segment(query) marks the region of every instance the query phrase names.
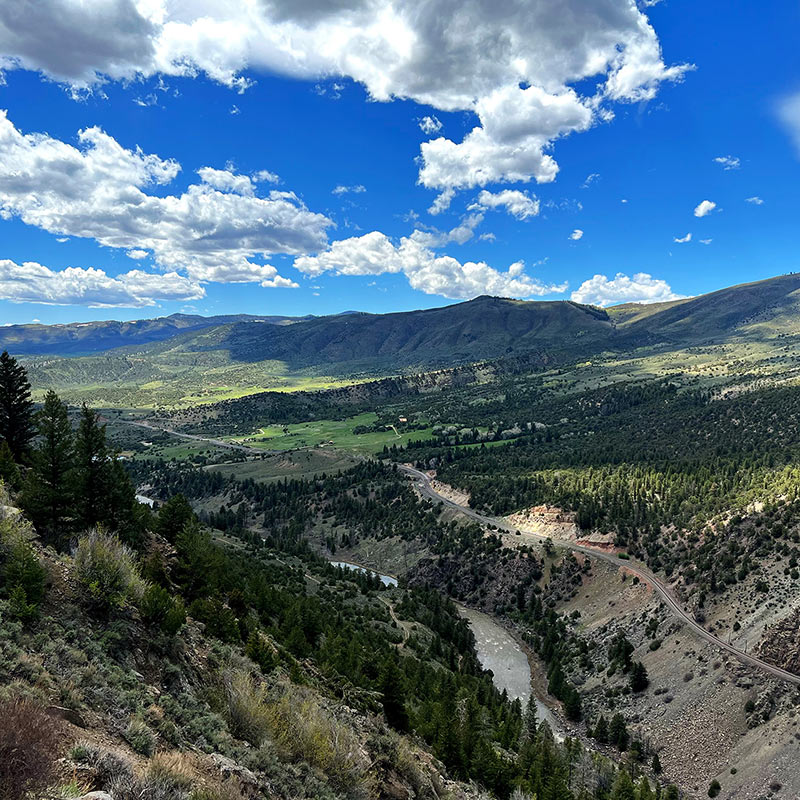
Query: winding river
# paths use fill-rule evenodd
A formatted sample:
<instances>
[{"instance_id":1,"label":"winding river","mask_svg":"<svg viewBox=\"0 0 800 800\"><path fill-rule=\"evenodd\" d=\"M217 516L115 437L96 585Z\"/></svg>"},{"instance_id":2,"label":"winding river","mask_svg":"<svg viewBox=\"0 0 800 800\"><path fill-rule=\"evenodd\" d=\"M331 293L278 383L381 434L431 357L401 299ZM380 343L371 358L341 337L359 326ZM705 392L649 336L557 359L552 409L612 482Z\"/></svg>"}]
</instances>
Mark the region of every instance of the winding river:
<instances>
[{"instance_id":1,"label":"winding river","mask_svg":"<svg viewBox=\"0 0 800 800\"><path fill-rule=\"evenodd\" d=\"M528 657L511 634L487 614L458 604L459 613L468 621L476 640L477 655L482 666L493 672L495 684L499 690L505 689L511 699L519 698L524 709L531 694L531 671ZM561 727L552 710L536 696L535 700L539 721L546 720L557 738L561 738Z\"/></svg>"},{"instance_id":2,"label":"winding river","mask_svg":"<svg viewBox=\"0 0 800 800\"><path fill-rule=\"evenodd\" d=\"M513 636L489 615L456 603L459 612L468 622L475 637L478 658L483 668L492 671L494 684L500 691L505 690L511 699L520 699L524 710L531 695L531 667L527 656ZM538 697L534 697L539 721L546 720L557 739L563 739L563 730L552 710ZM352 562L340 561L329 561L334 566L377 575L386 586L397 586L398 582L395 577L379 573Z\"/></svg>"}]
</instances>

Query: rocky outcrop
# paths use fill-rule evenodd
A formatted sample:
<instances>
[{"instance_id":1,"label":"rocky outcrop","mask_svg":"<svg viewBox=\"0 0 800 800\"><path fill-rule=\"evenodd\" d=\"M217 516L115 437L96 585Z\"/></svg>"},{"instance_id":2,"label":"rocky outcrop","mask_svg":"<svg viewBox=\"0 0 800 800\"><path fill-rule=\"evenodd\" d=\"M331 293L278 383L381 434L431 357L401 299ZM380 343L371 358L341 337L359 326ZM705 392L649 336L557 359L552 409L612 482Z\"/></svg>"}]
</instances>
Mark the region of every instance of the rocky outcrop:
<instances>
[{"instance_id":1,"label":"rocky outcrop","mask_svg":"<svg viewBox=\"0 0 800 800\"><path fill-rule=\"evenodd\" d=\"M763 638L757 648L757 654L763 659L782 668L794 673L800 673L800 610L796 610L767 629Z\"/></svg>"}]
</instances>

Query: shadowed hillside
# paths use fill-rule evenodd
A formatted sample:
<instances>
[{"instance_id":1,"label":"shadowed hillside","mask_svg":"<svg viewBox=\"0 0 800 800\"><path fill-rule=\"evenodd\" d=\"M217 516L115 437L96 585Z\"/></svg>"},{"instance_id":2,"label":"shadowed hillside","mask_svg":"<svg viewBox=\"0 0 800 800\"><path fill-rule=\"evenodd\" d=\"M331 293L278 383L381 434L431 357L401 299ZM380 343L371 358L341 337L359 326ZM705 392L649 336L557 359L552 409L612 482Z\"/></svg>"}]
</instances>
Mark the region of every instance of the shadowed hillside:
<instances>
[{"instance_id":1,"label":"shadowed hillside","mask_svg":"<svg viewBox=\"0 0 800 800\"><path fill-rule=\"evenodd\" d=\"M375 377L423 372L500 359L536 357L537 364L566 365L622 355L652 347L661 354L698 346L756 347L779 356L800 331L800 275L791 274L673 302L654 304L624 304L607 310L566 301L521 301L485 296L441 308L379 315L354 312L324 317L225 317L207 318L178 315L157 320L61 326L13 326L0 332L0 347L29 355L29 369L34 389L56 387L66 392L72 402L86 400L94 405L147 407L157 405L190 406L267 390L318 389ZM80 357L35 359L43 353L89 353Z\"/></svg>"},{"instance_id":2,"label":"shadowed hillside","mask_svg":"<svg viewBox=\"0 0 800 800\"><path fill-rule=\"evenodd\" d=\"M0 348L21 355L47 354L56 355L78 355L99 352L119 347L160 341L188 331L195 331L234 322L248 321L281 325L308 317L296 318L281 316L228 315L209 317L197 315L174 314L167 317L123 322L113 320L92 322L49 325L43 324L10 325L0 329Z\"/></svg>"}]
</instances>

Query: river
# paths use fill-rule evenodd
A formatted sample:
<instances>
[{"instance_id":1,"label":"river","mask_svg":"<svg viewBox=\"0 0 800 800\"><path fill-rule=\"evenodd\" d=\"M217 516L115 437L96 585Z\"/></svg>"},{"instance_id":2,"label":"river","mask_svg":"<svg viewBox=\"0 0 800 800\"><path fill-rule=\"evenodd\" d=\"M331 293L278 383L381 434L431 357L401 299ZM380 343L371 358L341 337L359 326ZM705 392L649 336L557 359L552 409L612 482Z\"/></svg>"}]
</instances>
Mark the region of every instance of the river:
<instances>
[{"instance_id":1,"label":"river","mask_svg":"<svg viewBox=\"0 0 800 800\"><path fill-rule=\"evenodd\" d=\"M511 699L519 698L524 709L531 694L531 671L528 657L511 634L487 614L457 604L459 612L469 623L476 640L476 648L479 661L484 668L493 671L495 685L501 692L504 688ZM539 721L546 720L557 738L562 738L561 727L552 710L537 697L535 701Z\"/></svg>"},{"instance_id":2,"label":"river","mask_svg":"<svg viewBox=\"0 0 800 800\"><path fill-rule=\"evenodd\" d=\"M385 586L390 586L394 587L398 586L398 581L396 577L382 574L372 570L370 570L360 565L344 561L329 561L334 566L370 574L377 575Z\"/></svg>"}]
</instances>

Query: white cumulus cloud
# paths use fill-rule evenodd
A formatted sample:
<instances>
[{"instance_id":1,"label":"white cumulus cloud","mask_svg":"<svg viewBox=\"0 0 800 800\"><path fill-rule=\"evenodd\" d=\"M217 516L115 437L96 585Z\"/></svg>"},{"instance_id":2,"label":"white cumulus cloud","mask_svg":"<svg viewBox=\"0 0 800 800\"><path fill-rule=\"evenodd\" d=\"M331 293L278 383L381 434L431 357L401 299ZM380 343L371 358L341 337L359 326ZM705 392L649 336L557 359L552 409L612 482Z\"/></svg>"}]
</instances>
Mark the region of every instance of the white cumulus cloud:
<instances>
[{"instance_id":1,"label":"white cumulus cloud","mask_svg":"<svg viewBox=\"0 0 800 800\"><path fill-rule=\"evenodd\" d=\"M429 116L425 116L420 119L418 123L421 131L427 135L432 135L439 132L443 127L441 122L434 114Z\"/></svg>"},{"instance_id":2,"label":"white cumulus cloud","mask_svg":"<svg viewBox=\"0 0 800 800\"><path fill-rule=\"evenodd\" d=\"M763 205L764 201L761 197L757 196L751 196L753 197L746 198L745 202L756 205Z\"/></svg>"},{"instance_id":3,"label":"white cumulus cloud","mask_svg":"<svg viewBox=\"0 0 800 800\"><path fill-rule=\"evenodd\" d=\"M318 250L327 244L326 230L332 223L326 216L309 211L292 192L271 191L267 198L258 197L250 177L208 167L198 170L199 180L180 194L157 194L147 191L152 187L170 185L182 167L176 161L122 147L116 140L95 126L79 132L77 147L42 134L22 134L0 110L0 215L15 218L54 234L95 239L100 245L132 251L148 251L162 270L185 272L192 280L230 282L260 282L263 286L293 285L270 264L257 263L256 259L276 253L299 254Z\"/></svg>"},{"instance_id":4,"label":"white cumulus cloud","mask_svg":"<svg viewBox=\"0 0 800 800\"><path fill-rule=\"evenodd\" d=\"M574 229L568 238L571 240L576 241L580 240L584 236L584 231L580 229Z\"/></svg>"},{"instance_id":5,"label":"white cumulus cloud","mask_svg":"<svg viewBox=\"0 0 800 800\"><path fill-rule=\"evenodd\" d=\"M432 215L438 215L449 208L455 194L455 189L446 189L439 193L427 211Z\"/></svg>"},{"instance_id":6,"label":"white cumulus cloud","mask_svg":"<svg viewBox=\"0 0 800 800\"><path fill-rule=\"evenodd\" d=\"M175 301L187 301L201 299L206 293L200 284L176 273L155 274L134 270L112 277L100 269L71 267L60 270L54 270L35 262L16 263L3 258L0 262L0 299L19 303L26 302L54 305L81 305L91 307L143 307L155 305L156 300Z\"/></svg>"},{"instance_id":7,"label":"white cumulus cloud","mask_svg":"<svg viewBox=\"0 0 800 800\"><path fill-rule=\"evenodd\" d=\"M110 79L129 81L148 76L194 76L199 74L243 92L250 83L243 70L275 72L312 81L347 77L364 85L373 100L410 99L438 110L475 112L480 123L459 143L442 137L422 144L421 183L435 189L483 186L492 181L552 181L559 167L548 150L556 139L613 117L612 104L652 99L662 81L679 81L690 66L665 64L658 38L643 9L631 0L509 0L499 8L496 3L477 1L455 4L446 0L264 0L240 3L176 3L171 0L41 0L26 4L24 14L14 2L0 3L0 69L30 69L82 91ZM587 86L581 95L571 86Z\"/></svg>"},{"instance_id":8,"label":"white cumulus cloud","mask_svg":"<svg viewBox=\"0 0 800 800\"><path fill-rule=\"evenodd\" d=\"M503 208L511 215L520 220L527 219L539 214L540 207L539 200L522 191L506 189L496 193L485 190L481 191L474 203L469 208L490 208L494 209Z\"/></svg>"},{"instance_id":9,"label":"white cumulus cloud","mask_svg":"<svg viewBox=\"0 0 800 800\"><path fill-rule=\"evenodd\" d=\"M604 306L631 302L638 303L654 303L680 299L684 297L674 292L665 280L653 278L649 273L639 272L630 277L622 273L618 273L611 279L604 275L597 274L582 283L580 287L571 293L571 299L576 302Z\"/></svg>"},{"instance_id":10,"label":"white cumulus cloud","mask_svg":"<svg viewBox=\"0 0 800 800\"><path fill-rule=\"evenodd\" d=\"M374 231L365 235L333 242L327 250L316 256L302 256L295 259L294 266L301 271L313 276L328 272L344 275L357 275L404 274L413 289L454 299L468 299L482 294L486 294L523 298L564 292L567 285L546 285L524 274L520 262L511 265L507 272L499 271L482 262L461 262L447 255L437 255L424 242L413 236L401 238L398 244L393 243L384 233Z\"/></svg>"},{"instance_id":11,"label":"white cumulus cloud","mask_svg":"<svg viewBox=\"0 0 800 800\"><path fill-rule=\"evenodd\" d=\"M717 207L716 202L708 200L703 200L694 208L694 217L703 217L714 211Z\"/></svg>"},{"instance_id":12,"label":"white cumulus cloud","mask_svg":"<svg viewBox=\"0 0 800 800\"><path fill-rule=\"evenodd\" d=\"M688 232L685 236L681 237L673 237L673 241L677 243L687 243L691 241L692 237L692 233Z\"/></svg>"},{"instance_id":13,"label":"white cumulus cloud","mask_svg":"<svg viewBox=\"0 0 800 800\"><path fill-rule=\"evenodd\" d=\"M345 185L338 185L332 190L332 194L337 195L341 195L349 193L353 193L357 194L366 192L366 188L362 185L353 185L349 186Z\"/></svg>"},{"instance_id":14,"label":"white cumulus cloud","mask_svg":"<svg viewBox=\"0 0 800 800\"><path fill-rule=\"evenodd\" d=\"M726 170L740 169L740 158L729 155L723 156L715 157L714 161L722 166Z\"/></svg>"},{"instance_id":15,"label":"white cumulus cloud","mask_svg":"<svg viewBox=\"0 0 800 800\"><path fill-rule=\"evenodd\" d=\"M274 184L280 183L280 177L275 173L268 170L259 170L253 175L253 179L257 182L275 183Z\"/></svg>"}]
</instances>

